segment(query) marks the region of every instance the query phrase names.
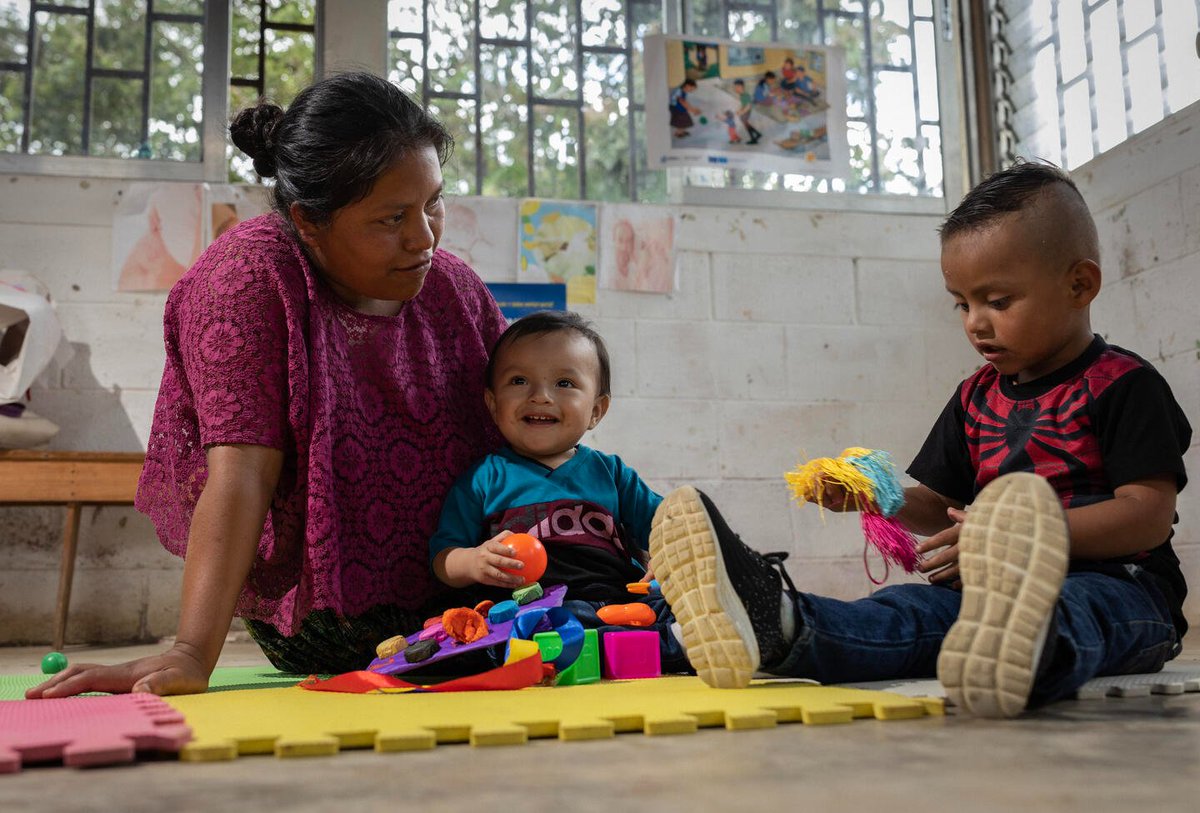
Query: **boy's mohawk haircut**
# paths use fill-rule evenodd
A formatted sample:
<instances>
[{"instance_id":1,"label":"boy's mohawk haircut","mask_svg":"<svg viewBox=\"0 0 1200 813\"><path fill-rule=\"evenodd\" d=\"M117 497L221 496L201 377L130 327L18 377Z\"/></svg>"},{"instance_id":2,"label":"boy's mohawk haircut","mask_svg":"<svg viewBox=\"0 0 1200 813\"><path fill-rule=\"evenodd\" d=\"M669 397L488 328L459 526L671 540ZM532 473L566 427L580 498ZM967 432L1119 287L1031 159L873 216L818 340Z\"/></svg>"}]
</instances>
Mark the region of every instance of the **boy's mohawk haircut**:
<instances>
[{"instance_id":1,"label":"boy's mohawk haircut","mask_svg":"<svg viewBox=\"0 0 1200 813\"><path fill-rule=\"evenodd\" d=\"M1076 185L1067 173L1050 163L1041 161L1029 161L1019 158L1013 165L989 176L973 188L947 217L938 230L942 243L960 234L981 230L1005 215L1024 209L1043 189L1054 184L1062 184L1072 190L1082 204L1083 198Z\"/></svg>"}]
</instances>

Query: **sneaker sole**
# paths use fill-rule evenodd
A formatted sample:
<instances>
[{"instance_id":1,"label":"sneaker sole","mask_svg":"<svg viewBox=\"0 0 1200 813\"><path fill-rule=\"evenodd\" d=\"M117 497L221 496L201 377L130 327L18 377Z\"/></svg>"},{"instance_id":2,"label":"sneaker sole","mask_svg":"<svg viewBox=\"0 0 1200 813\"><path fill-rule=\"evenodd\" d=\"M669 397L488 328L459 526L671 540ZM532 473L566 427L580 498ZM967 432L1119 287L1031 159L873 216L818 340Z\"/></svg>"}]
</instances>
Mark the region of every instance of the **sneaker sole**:
<instances>
[{"instance_id":1,"label":"sneaker sole","mask_svg":"<svg viewBox=\"0 0 1200 813\"><path fill-rule=\"evenodd\" d=\"M1021 713L1026 707L1044 640L1068 567L1069 537L1065 517L1057 494L1045 479L1028 473L1015 473L997 479L982 490L968 512L959 536L959 564L962 583L962 601L958 619L948 632L939 654L936 671L950 701L974 715L1007 719Z\"/></svg>"},{"instance_id":2,"label":"sneaker sole","mask_svg":"<svg viewBox=\"0 0 1200 813\"><path fill-rule=\"evenodd\" d=\"M664 499L653 519L650 537L651 566L663 593L681 627L684 646L689 660L705 684L717 688L741 688L747 686L759 664L759 649L748 614L728 578L716 533L698 492L693 487L685 486L673 491Z\"/></svg>"}]
</instances>

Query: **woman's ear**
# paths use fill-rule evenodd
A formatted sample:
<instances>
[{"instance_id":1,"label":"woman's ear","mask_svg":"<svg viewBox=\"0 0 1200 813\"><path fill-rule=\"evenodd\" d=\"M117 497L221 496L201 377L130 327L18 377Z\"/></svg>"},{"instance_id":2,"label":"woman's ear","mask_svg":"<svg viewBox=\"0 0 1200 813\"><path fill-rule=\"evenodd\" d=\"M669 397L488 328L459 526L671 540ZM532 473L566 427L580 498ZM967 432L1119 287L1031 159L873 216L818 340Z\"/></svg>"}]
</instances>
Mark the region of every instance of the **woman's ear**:
<instances>
[{"instance_id":1,"label":"woman's ear","mask_svg":"<svg viewBox=\"0 0 1200 813\"><path fill-rule=\"evenodd\" d=\"M1076 263L1069 271L1069 281L1071 288L1071 295L1077 307L1085 307L1093 301L1101 290L1102 274L1099 264L1090 258Z\"/></svg>"},{"instance_id":2,"label":"woman's ear","mask_svg":"<svg viewBox=\"0 0 1200 813\"><path fill-rule=\"evenodd\" d=\"M321 228L318 224L309 219L299 203L293 202L288 209L289 217L301 240L311 251L317 251L319 247L317 237Z\"/></svg>"}]
</instances>

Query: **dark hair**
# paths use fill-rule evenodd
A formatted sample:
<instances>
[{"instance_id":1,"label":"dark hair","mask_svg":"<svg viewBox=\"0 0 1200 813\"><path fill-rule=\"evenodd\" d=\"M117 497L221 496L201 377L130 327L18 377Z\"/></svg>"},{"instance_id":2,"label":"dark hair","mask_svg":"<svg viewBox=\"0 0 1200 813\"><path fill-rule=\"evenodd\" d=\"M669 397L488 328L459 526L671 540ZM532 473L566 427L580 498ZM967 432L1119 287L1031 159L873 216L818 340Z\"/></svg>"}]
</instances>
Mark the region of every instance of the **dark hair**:
<instances>
[{"instance_id":1,"label":"dark hair","mask_svg":"<svg viewBox=\"0 0 1200 813\"><path fill-rule=\"evenodd\" d=\"M938 230L943 244L955 236L981 230L1008 214L1022 210L1031 204L1044 190L1055 184L1060 184L1071 190L1086 213L1086 204L1076 185L1067 173L1048 162L1018 159L1013 165L989 176L973 188L947 217Z\"/></svg>"},{"instance_id":2,"label":"dark hair","mask_svg":"<svg viewBox=\"0 0 1200 813\"><path fill-rule=\"evenodd\" d=\"M365 71L333 75L302 90L286 110L265 100L238 112L230 123L230 135L235 145L253 159L255 171L262 177L276 177L272 206L290 223L290 205L298 202L307 217L317 223L327 222L336 211L367 196L379 176L404 154L432 145L443 165L453 150L453 139L443 125L392 83Z\"/></svg>"},{"instance_id":3,"label":"dark hair","mask_svg":"<svg viewBox=\"0 0 1200 813\"><path fill-rule=\"evenodd\" d=\"M605 343L597 331L585 320L576 313L568 311L539 311L525 316L512 323L497 340L493 346L485 372L485 387L492 389L496 362L501 350L522 338L564 331L575 332L590 341L596 353L599 365L598 396L611 395L611 366Z\"/></svg>"},{"instance_id":4,"label":"dark hair","mask_svg":"<svg viewBox=\"0 0 1200 813\"><path fill-rule=\"evenodd\" d=\"M769 70L764 73L762 78L759 83L763 83L768 79L777 78L775 73Z\"/></svg>"},{"instance_id":5,"label":"dark hair","mask_svg":"<svg viewBox=\"0 0 1200 813\"><path fill-rule=\"evenodd\" d=\"M739 78L740 79L735 79L733 83L734 86L740 85L745 86L744 80Z\"/></svg>"},{"instance_id":6,"label":"dark hair","mask_svg":"<svg viewBox=\"0 0 1200 813\"><path fill-rule=\"evenodd\" d=\"M682 88L686 88L689 84L693 87L697 87L697 84L695 80L689 77L682 82L680 86Z\"/></svg>"}]
</instances>

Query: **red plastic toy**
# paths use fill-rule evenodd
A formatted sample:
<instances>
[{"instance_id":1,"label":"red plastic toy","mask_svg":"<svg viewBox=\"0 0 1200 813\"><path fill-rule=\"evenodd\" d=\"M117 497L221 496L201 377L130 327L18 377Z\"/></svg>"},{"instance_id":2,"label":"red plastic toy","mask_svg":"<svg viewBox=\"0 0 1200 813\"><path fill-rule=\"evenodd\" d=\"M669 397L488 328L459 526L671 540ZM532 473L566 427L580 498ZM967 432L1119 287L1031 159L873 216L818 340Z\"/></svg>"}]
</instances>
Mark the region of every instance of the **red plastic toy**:
<instances>
[{"instance_id":1,"label":"red plastic toy","mask_svg":"<svg viewBox=\"0 0 1200 813\"><path fill-rule=\"evenodd\" d=\"M513 550L513 557L523 562L524 568L520 570L501 568L506 572L523 577L526 585L537 582L545 572L547 564L547 555L544 547L538 539L528 534L516 533L501 540Z\"/></svg>"}]
</instances>

